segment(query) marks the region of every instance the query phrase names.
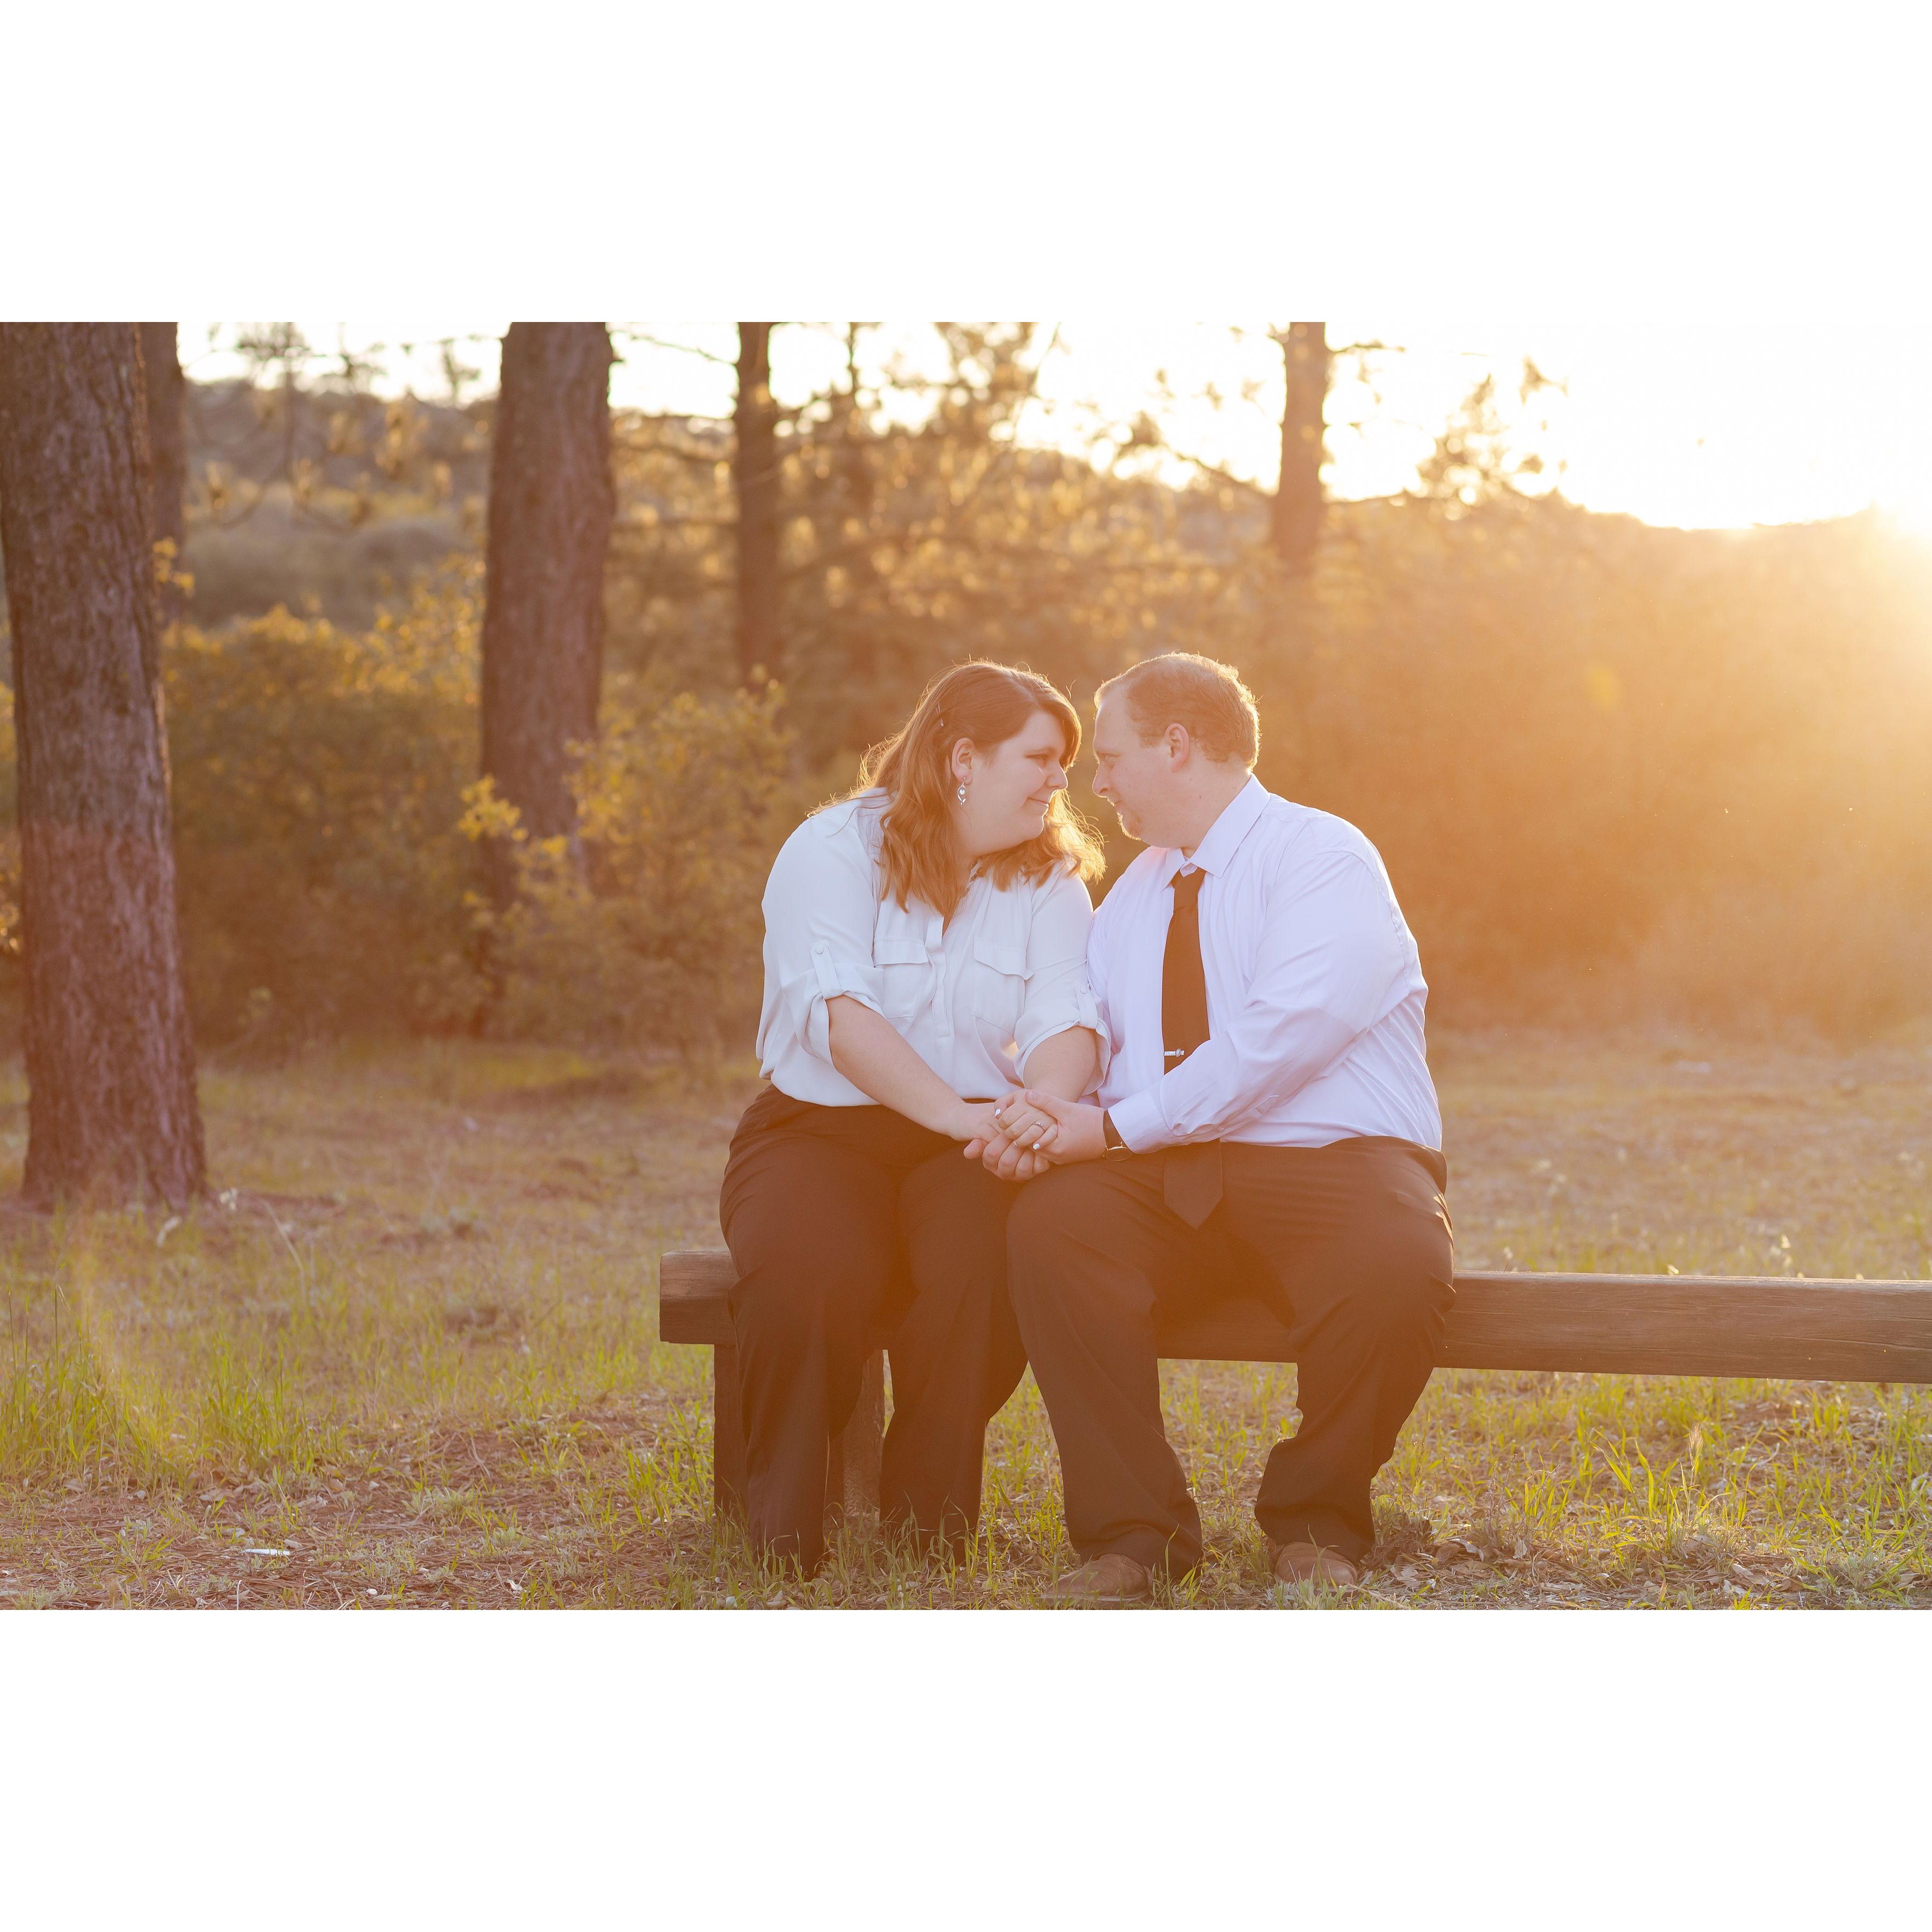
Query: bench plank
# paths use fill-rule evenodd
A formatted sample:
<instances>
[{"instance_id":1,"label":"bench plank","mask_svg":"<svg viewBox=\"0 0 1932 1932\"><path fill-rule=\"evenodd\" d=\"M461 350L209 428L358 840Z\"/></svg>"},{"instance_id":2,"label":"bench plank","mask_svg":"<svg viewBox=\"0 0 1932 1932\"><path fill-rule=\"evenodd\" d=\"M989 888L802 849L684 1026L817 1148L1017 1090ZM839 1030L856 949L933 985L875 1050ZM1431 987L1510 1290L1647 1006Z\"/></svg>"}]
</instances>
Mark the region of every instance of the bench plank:
<instances>
[{"instance_id":1,"label":"bench plank","mask_svg":"<svg viewBox=\"0 0 1932 1932\"><path fill-rule=\"evenodd\" d=\"M1442 1365L1456 1368L1932 1383L1932 1282L1468 1272L1456 1275L1456 1299L1449 1320ZM736 1275L728 1251L720 1249L667 1252L660 1265L660 1334L665 1342L730 1346L733 1341L728 1297ZM1231 1300L1162 1326L1157 1337L1164 1358L1287 1362L1294 1359L1286 1327L1270 1309L1246 1298Z\"/></svg>"}]
</instances>

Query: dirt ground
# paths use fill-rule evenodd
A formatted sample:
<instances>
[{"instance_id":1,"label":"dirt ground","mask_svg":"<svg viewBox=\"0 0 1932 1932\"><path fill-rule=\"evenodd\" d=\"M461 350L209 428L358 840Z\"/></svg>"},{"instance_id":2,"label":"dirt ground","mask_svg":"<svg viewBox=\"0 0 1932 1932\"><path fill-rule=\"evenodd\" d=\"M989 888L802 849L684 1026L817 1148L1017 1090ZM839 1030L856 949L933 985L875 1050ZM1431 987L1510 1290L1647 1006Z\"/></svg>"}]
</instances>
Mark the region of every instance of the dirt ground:
<instances>
[{"instance_id":1,"label":"dirt ground","mask_svg":"<svg viewBox=\"0 0 1932 1932\"><path fill-rule=\"evenodd\" d=\"M1028 1606L1067 1562L1052 1436L1030 1378L990 1432L985 1529L968 1562L945 1568L850 1528L809 1582L760 1566L710 1512L709 1353L656 1341L655 1257L668 1247L716 1245L716 1191L728 1138L754 1073L618 1067L550 1050L441 1043L206 1072L205 1102L216 1196L180 1220L152 1213L0 1214L0 1603L57 1606ZM1358 1606L1932 1604L1932 1395L1903 1388L1438 1372L1377 1488L1382 1540ZM1447 1033L1431 1044L1444 1106L1460 1265L1472 1268L1925 1278L1932 1270L1932 1035L1910 1034L1848 1052L1816 1045L1747 1046L1634 1031L1608 1036ZM1263 1458L1293 1417L1292 1370L1180 1363L1164 1372L1169 1426L1200 1496L1210 1552L1198 1576L1162 1603L1256 1607L1272 1601L1250 1504ZM16 1187L26 1120L18 1067L0 1084L0 1189Z\"/></svg>"}]
</instances>

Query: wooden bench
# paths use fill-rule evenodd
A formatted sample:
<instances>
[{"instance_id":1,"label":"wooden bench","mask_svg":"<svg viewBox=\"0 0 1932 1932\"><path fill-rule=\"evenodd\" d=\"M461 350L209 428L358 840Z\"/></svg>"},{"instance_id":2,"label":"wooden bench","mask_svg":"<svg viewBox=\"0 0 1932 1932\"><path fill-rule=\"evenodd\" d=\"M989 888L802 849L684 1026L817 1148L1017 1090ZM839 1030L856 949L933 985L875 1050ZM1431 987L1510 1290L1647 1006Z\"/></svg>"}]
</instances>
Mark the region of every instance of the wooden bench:
<instances>
[{"instance_id":1,"label":"wooden bench","mask_svg":"<svg viewBox=\"0 0 1932 1932\"><path fill-rule=\"evenodd\" d=\"M1459 1272L1441 1366L1453 1368L1932 1384L1932 1282ZM729 1295L736 1276L729 1253L722 1249L668 1252L660 1260L660 1334L663 1340L714 1348L714 1507L742 1514L745 1454ZM1274 1312L1254 1300L1232 1299L1157 1331L1162 1358L1286 1363L1294 1360L1287 1331ZM832 1445L827 1495L848 1514L877 1512L884 1408L881 1358L874 1352L866 1364L860 1400L844 1436Z\"/></svg>"}]
</instances>

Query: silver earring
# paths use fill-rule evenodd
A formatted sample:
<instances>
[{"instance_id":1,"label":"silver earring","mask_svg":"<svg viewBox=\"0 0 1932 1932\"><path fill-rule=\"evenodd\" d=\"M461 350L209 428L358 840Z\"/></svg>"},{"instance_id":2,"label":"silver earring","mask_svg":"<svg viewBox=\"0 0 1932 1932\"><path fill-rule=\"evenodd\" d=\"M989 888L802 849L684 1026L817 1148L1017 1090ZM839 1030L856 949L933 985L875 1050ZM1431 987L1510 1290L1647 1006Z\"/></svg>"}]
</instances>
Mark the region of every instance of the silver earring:
<instances>
[{"instance_id":1,"label":"silver earring","mask_svg":"<svg viewBox=\"0 0 1932 1932\"><path fill-rule=\"evenodd\" d=\"M965 782L962 782L956 788L956 797L959 803L963 806L967 802L968 790Z\"/></svg>"}]
</instances>

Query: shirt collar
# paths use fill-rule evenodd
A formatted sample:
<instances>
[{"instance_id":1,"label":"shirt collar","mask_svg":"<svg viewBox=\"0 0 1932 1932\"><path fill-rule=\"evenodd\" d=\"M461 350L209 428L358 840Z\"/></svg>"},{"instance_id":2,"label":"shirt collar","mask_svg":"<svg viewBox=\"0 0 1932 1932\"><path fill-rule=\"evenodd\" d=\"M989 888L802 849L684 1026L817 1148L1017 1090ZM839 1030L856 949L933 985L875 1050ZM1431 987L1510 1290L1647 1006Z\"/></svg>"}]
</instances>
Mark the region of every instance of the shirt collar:
<instances>
[{"instance_id":1,"label":"shirt collar","mask_svg":"<svg viewBox=\"0 0 1932 1932\"><path fill-rule=\"evenodd\" d=\"M1186 865L1216 876L1225 871L1238 847L1262 816L1270 796L1258 778L1251 775L1244 787L1224 808L1190 860L1177 849L1170 849L1172 863L1166 868L1162 884L1168 883Z\"/></svg>"}]
</instances>

